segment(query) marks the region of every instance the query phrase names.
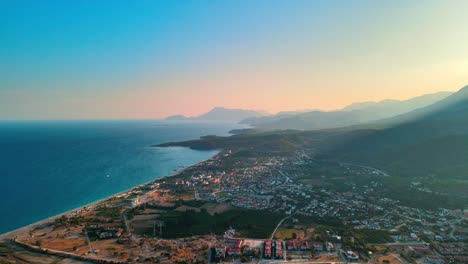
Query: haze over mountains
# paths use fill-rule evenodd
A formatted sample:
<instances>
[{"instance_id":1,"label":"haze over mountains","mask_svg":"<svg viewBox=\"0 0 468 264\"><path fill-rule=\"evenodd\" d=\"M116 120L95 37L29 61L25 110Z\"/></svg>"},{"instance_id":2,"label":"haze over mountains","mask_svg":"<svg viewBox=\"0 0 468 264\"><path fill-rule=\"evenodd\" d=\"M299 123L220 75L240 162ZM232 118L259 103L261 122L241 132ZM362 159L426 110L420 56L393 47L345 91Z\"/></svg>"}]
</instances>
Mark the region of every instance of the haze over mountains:
<instances>
[{"instance_id":1,"label":"haze over mountains","mask_svg":"<svg viewBox=\"0 0 468 264\"><path fill-rule=\"evenodd\" d=\"M252 151L290 151L299 147L314 148L317 152L317 158L336 160L342 162L354 162L360 164L373 166L387 171L396 176L413 177L433 177L443 179L468 179L468 85L459 91L430 105L384 120L369 123L363 128L359 126L335 129L307 131L288 130L239 135L228 137L212 137L184 142L165 144L185 146L199 149L228 148L242 147ZM387 123L386 127L382 128L382 122ZM416 101L424 101L420 98ZM446 93L438 96L443 97Z\"/></svg>"},{"instance_id":2,"label":"haze over mountains","mask_svg":"<svg viewBox=\"0 0 468 264\"><path fill-rule=\"evenodd\" d=\"M402 175L420 175L447 178L457 178L468 179L468 85L464 88L450 96L433 104L390 119L386 120L388 128L384 129L373 129L359 130L348 133L348 137L342 137L340 143L327 151L327 155L343 160L359 162L377 166Z\"/></svg>"},{"instance_id":3,"label":"haze over mountains","mask_svg":"<svg viewBox=\"0 0 468 264\"><path fill-rule=\"evenodd\" d=\"M258 117L268 115L268 113L259 111L238 109L230 109L222 107L216 107L206 113L195 117L186 117L182 115L175 115L167 117L165 120L172 121L196 120L203 121L229 121L238 122L244 119L252 117Z\"/></svg>"},{"instance_id":4,"label":"haze over mountains","mask_svg":"<svg viewBox=\"0 0 468 264\"><path fill-rule=\"evenodd\" d=\"M335 128L361 124L381 119L385 119L405 113L415 109L427 106L452 94L451 92L440 92L429 94L402 101L396 100L386 100L378 102L366 102L354 103L340 110L334 111L308 110L286 111L272 115L266 112L262 111L238 109L230 109L222 107L216 107L204 114L193 117L188 117L181 115L174 115L164 119L168 121L223 121L238 122L249 125L261 130L297 129L302 130L310 130Z\"/></svg>"},{"instance_id":5,"label":"haze over mountains","mask_svg":"<svg viewBox=\"0 0 468 264\"><path fill-rule=\"evenodd\" d=\"M441 92L437 93L425 95L403 101L395 100L386 100L379 102L373 102L355 103L340 110L336 111L314 111L298 113L289 113L263 117L255 117L242 120L241 123L250 125L263 130L288 129L313 130L335 128L361 124L402 114L431 104L445 98L451 94L450 92Z\"/></svg>"}]
</instances>

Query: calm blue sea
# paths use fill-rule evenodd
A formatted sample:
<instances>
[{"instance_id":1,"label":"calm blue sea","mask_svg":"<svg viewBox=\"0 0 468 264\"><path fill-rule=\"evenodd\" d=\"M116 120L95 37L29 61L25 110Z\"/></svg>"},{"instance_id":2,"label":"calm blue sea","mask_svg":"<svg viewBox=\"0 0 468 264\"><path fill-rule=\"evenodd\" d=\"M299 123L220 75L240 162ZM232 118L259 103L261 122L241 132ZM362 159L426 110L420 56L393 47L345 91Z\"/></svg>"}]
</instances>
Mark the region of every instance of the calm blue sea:
<instances>
[{"instance_id":1,"label":"calm blue sea","mask_svg":"<svg viewBox=\"0 0 468 264\"><path fill-rule=\"evenodd\" d=\"M6 121L0 123L0 234L106 197L146 182L172 173L183 166L188 166L214 155L217 151L197 151L184 148L155 148L150 145L165 142L192 139L208 134L227 135L228 131L240 126L232 123L179 123L156 121Z\"/></svg>"}]
</instances>

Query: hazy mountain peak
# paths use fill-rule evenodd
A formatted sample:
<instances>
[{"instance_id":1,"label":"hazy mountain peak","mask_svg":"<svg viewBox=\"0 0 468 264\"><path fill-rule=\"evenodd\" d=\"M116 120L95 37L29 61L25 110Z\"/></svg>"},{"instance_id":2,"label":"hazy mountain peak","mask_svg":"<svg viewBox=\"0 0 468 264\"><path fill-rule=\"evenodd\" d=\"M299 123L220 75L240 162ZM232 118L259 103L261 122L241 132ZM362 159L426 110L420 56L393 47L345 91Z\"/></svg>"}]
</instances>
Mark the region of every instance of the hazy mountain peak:
<instances>
[{"instance_id":1,"label":"hazy mountain peak","mask_svg":"<svg viewBox=\"0 0 468 264\"><path fill-rule=\"evenodd\" d=\"M217 107L213 107L210 111L225 110L227 110L227 108L220 106L215 106Z\"/></svg>"},{"instance_id":2,"label":"hazy mountain peak","mask_svg":"<svg viewBox=\"0 0 468 264\"><path fill-rule=\"evenodd\" d=\"M236 109L230 109L222 107L214 107L213 109L208 112L197 117L198 119L205 120L209 120L232 121L237 121L237 122L246 118L262 116L265 115L257 111L252 110Z\"/></svg>"},{"instance_id":3,"label":"hazy mountain peak","mask_svg":"<svg viewBox=\"0 0 468 264\"><path fill-rule=\"evenodd\" d=\"M289 115L277 115L258 118L251 118L243 120L241 123L248 124L260 129L272 130L281 129L296 129L311 130L335 128L355 125L373 122L377 120L386 119L410 112L416 109L425 107L439 101L444 100L452 93L448 92L439 92L416 97L406 100L396 100L390 99L377 102L364 102L352 104L338 111L313 111L302 113L293 113Z\"/></svg>"},{"instance_id":4,"label":"hazy mountain peak","mask_svg":"<svg viewBox=\"0 0 468 264\"><path fill-rule=\"evenodd\" d=\"M229 121L238 122L244 119L254 117L258 117L267 115L266 113L258 111L251 110L237 109L231 109L219 106L213 108L209 111L205 113L195 117L188 118L184 116L180 115L175 115L167 117L166 120L173 120L177 121L182 120L194 120L215 121Z\"/></svg>"},{"instance_id":5,"label":"hazy mountain peak","mask_svg":"<svg viewBox=\"0 0 468 264\"><path fill-rule=\"evenodd\" d=\"M468 85L466 85L460 89L457 93L459 93L468 94Z\"/></svg>"},{"instance_id":6,"label":"hazy mountain peak","mask_svg":"<svg viewBox=\"0 0 468 264\"><path fill-rule=\"evenodd\" d=\"M347 106L342 109L344 111L349 111L365 109L366 108L375 106L380 105L380 106L385 105L397 104L398 103L402 101L391 99L385 99L387 100L377 101L373 101L359 102L353 103Z\"/></svg>"},{"instance_id":7,"label":"hazy mountain peak","mask_svg":"<svg viewBox=\"0 0 468 264\"><path fill-rule=\"evenodd\" d=\"M468 130L468 85L449 96L430 105L385 120L381 120L367 127L356 127L347 135L354 135L345 139L333 150L331 156L342 158L354 162L364 162L378 166L390 172L397 172L399 176L430 175L443 178L450 177L466 177L467 166Z\"/></svg>"},{"instance_id":8,"label":"hazy mountain peak","mask_svg":"<svg viewBox=\"0 0 468 264\"><path fill-rule=\"evenodd\" d=\"M189 118L183 115L172 115L167 117L164 119L166 120L174 121L185 120Z\"/></svg>"}]
</instances>

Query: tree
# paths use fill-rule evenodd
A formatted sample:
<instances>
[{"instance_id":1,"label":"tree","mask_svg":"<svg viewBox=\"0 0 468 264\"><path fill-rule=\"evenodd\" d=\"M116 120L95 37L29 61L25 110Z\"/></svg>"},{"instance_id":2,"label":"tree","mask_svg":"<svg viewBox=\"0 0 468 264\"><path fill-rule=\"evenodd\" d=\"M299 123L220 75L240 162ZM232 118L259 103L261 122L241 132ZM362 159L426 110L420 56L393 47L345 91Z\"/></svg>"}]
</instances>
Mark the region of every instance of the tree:
<instances>
[{"instance_id":1,"label":"tree","mask_svg":"<svg viewBox=\"0 0 468 264\"><path fill-rule=\"evenodd\" d=\"M244 263L246 263L250 261L250 258L246 256L242 256L241 258L241 262Z\"/></svg>"}]
</instances>

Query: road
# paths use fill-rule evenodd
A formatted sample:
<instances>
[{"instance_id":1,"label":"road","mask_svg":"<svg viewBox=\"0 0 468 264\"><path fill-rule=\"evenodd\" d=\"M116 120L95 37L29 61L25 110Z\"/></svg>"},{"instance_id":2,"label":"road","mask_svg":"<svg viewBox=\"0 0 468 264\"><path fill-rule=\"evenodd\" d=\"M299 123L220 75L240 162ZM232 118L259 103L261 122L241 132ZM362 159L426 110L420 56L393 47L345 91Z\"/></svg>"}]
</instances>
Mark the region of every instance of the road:
<instances>
[{"instance_id":1,"label":"road","mask_svg":"<svg viewBox=\"0 0 468 264\"><path fill-rule=\"evenodd\" d=\"M402 264L407 264L408 262L400 257L398 254L393 253L389 254L399 260Z\"/></svg>"},{"instance_id":2,"label":"road","mask_svg":"<svg viewBox=\"0 0 468 264\"><path fill-rule=\"evenodd\" d=\"M92 246L91 240L90 239L88 235L88 233L86 230L85 234L86 240L88 244L89 248L89 250L90 254L96 255L95 254L95 252Z\"/></svg>"},{"instance_id":3,"label":"road","mask_svg":"<svg viewBox=\"0 0 468 264\"><path fill-rule=\"evenodd\" d=\"M137 241L137 238L136 237L132 232L130 224L128 220L127 213L127 211L125 211L122 215L126 229L126 230L130 235L130 239L133 241Z\"/></svg>"},{"instance_id":4,"label":"road","mask_svg":"<svg viewBox=\"0 0 468 264\"><path fill-rule=\"evenodd\" d=\"M281 175L285 177L285 182L279 185L274 187L273 189L276 189L282 186L283 186L288 183L290 179L288 175L282 171L280 170L277 171L281 174Z\"/></svg>"},{"instance_id":5,"label":"road","mask_svg":"<svg viewBox=\"0 0 468 264\"><path fill-rule=\"evenodd\" d=\"M454 235L454 233L456 230L456 226L453 224L450 225L451 230L449 234L449 235L452 239L456 239Z\"/></svg>"},{"instance_id":6,"label":"road","mask_svg":"<svg viewBox=\"0 0 468 264\"><path fill-rule=\"evenodd\" d=\"M274 230L271 235L270 239L274 239L273 238L277 230L283 222L285 220L292 216L292 214L284 218L279 222Z\"/></svg>"},{"instance_id":7,"label":"road","mask_svg":"<svg viewBox=\"0 0 468 264\"><path fill-rule=\"evenodd\" d=\"M363 168L367 169L372 170L381 174L384 176L390 176L389 174L381 170L368 166L358 164L350 163L340 163L341 165L345 165L357 167Z\"/></svg>"},{"instance_id":8,"label":"road","mask_svg":"<svg viewBox=\"0 0 468 264\"><path fill-rule=\"evenodd\" d=\"M297 212L301 210L298 210L292 213L288 216L282 219L278 224L272 233L271 237L270 238L270 239L274 239L273 238L277 230L284 221L285 220L289 218L295 214Z\"/></svg>"},{"instance_id":9,"label":"road","mask_svg":"<svg viewBox=\"0 0 468 264\"><path fill-rule=\"evenodd\" d=\"M414 241L416 242L395 242L380 244L372 244L375 245L394 246L427 246L428 244L429 243L422 242L418 242Z\"/></svg>"}]
</instances>

